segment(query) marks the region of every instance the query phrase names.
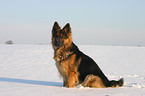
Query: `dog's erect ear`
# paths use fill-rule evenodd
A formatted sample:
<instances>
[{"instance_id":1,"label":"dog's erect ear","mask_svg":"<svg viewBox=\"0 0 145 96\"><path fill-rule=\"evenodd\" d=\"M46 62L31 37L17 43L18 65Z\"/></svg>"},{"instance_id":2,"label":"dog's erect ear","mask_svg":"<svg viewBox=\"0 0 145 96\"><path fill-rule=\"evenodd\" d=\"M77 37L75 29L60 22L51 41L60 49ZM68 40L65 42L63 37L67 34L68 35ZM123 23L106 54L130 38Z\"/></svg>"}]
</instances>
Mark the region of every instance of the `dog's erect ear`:
<instances>
[{"instance_id":1,"label":"dog's erect ear","mask_svg":"<svg viewBox=\"0 0 145 96\"><path fill-rule=\"evenodd\" d=\"M60 30L60 27L58 23L56 21L53 26L52 33L58 30L59 28Z\"/></svg>"},{"instance_id":2,"label":"dog's erect ear","mask_svg":"<svg viewBox=\"0 0 145 96\"><path fill-rule=\"evenodd\" d=\"M63 27L64 32L68 33L72 33L71 32L70 24L68 22L64 27L64 29Z\"/></svg>"}]
</instances>

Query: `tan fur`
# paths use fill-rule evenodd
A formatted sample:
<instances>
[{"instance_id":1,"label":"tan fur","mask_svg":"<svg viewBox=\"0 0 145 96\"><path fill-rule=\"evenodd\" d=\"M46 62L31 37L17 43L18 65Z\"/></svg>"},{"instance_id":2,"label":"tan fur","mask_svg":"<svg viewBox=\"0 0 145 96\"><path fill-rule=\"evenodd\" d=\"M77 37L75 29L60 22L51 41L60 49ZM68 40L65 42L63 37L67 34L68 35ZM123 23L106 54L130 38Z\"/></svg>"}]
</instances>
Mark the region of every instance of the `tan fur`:
<instances>
[{"instance_id":1,"label":"tan fur","mask_svg":"<svg viewBox=\"0 0 145 96\"><path fill-rule=\"evenodd\" d=\"M76 56L76 54L73 55L68 58L68 59L61 62L56 61L56 65L59 72L63 78L63 82L64 86L69 87L74 87L74 85L77 85L79 83L78 78L79 72L78 74L77 70L80 60L81 62L81 57L79 61L79 62L75 62Z\"/></svg>"},{"instance_id":2,"label":"tan fur","mask_svg":"<svg viewBox=\"0 0 145 96\"><path fill-rule=\"evenodd\" d=\"M64 53L65 52L66 52L71 45L72 41L71 34L67 34L69 35L69 38L65 39L64 40L64 45L66 45L62 47L56 51L55 52L54 54L55 54L54 58L56 61L56 65L59 72L63 78L63 85L67 87L74 87L75 83L77 84L79 83L78 78L78 74L77 70L78 64L79 63L75 62L76 56L76 54L71 55L68 59L61 62L60 63L60 58ZM52 37L52 44L55 51L55 47L53 44L54 40ZM72 53L67 53L70 54Z\"/></svg>"},{"instance_id":3,"label":"tan fur","mask_svg":"<svg viewBox=\"0 0 145 96\"><path fill-rule=\"evenodd\" d=\"M82 82L82 86L87 87L100 88L105 88L106 87L103 82L101 78L97 76L90 74L91 75L87 75L83 83Z\"/></svg>"},{"instance_id":4,"label":"tan fur","mask_svg":"<svg viewBox=\"0 0 145 96\"><path fill-rule=\"evenodd\" d=\"M76 54L71 55L70 57L65 60L61 62L60 61L60 57L66 53L67 53L67 51L71 45L72 41L71 34L69 34L69 38L65 39L64 42L65 46L62 47L56 51L55 50L55 54L54 58L56 61L56 65L59 72L63 78L63 85L67 87L74 87L75 84L76 86L79 82L78 79L78 75L79 75L77 71L77 70L79 63L80 62L75 62L76 56ZM67 54L71 54L70 52Z\"/></svg>"}]
</instances>

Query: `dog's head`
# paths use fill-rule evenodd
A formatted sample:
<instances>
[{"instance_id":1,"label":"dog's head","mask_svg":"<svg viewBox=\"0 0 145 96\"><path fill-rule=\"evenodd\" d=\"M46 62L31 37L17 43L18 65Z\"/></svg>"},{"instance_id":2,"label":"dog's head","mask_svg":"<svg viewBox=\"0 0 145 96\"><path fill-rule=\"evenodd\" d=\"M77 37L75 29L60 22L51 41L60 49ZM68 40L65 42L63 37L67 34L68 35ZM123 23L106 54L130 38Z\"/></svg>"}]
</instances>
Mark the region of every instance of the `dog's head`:
<instances>
[{"instance_id":1,"label":"dog's head","mask_svg":"<svg viewBox=\"0 0 145 96\"><path fill-rule=\"evenodd\" d=\"M56 50L62 47L66 47L71 45L70 44L72 43L71 31L70 24L68 23L64 26L65 27L61 29L58 23L56 21L53 26L52 33L52 44L54 49Z\"/></svg>"}]
</instances>

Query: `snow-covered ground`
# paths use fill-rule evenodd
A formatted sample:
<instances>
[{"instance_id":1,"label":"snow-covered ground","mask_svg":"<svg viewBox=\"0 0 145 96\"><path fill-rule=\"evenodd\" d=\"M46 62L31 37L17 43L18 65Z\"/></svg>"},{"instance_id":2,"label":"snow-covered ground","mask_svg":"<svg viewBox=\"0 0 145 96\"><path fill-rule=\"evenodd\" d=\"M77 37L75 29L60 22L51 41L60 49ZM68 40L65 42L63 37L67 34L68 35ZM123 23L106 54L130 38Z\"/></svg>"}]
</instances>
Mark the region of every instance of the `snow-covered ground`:
<instances>
[{"instance_id":1,"label":"snow-covered ground","mask_svg":"<svg viewBox=\"0 0 145 96\"><path fill-rule=\"evenodd\" d=\"M0 45L0 96L145 96L145 47L140 47L118 46L107 46L85 45L79 45L80 50L87 54L95 60L109 79L111 80L114 79L116 80L123 77L125 81L124 87L118 88L85 88L80 86L73 88L68 88L62 87L62 79L57 71L54 60L53 59L53 50L51 46L52 45Z\"/></svg>"}]
</instances>

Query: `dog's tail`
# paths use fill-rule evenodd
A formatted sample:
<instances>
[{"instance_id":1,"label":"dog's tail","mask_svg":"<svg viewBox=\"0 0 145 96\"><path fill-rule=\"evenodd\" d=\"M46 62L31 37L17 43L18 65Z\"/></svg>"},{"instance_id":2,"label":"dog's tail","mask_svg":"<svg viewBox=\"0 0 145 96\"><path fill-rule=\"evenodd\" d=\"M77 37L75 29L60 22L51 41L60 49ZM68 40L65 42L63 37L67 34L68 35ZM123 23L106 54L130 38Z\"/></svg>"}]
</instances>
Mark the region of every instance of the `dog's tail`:
<instances>
[{"instance_id":1,"label":"dog's tail","mask_svg":"<svg viewBox=\"0 0 145 96\"><path fill-rule=\"evenodd\" d=\"M124 79L122 77L120 80L116 81L115 80L109 81L108 85L106 86L109 87L122 87L124 83Z\"/></svg>"}]
</instances>

